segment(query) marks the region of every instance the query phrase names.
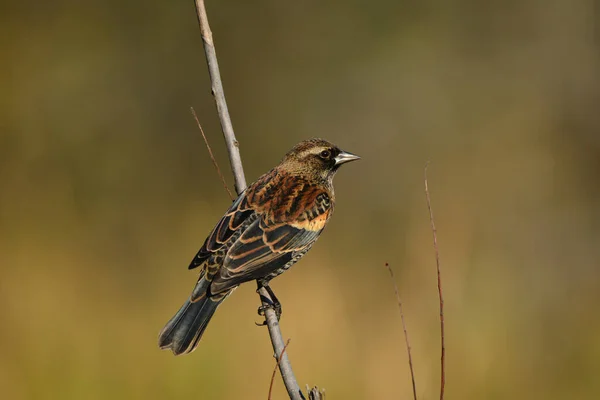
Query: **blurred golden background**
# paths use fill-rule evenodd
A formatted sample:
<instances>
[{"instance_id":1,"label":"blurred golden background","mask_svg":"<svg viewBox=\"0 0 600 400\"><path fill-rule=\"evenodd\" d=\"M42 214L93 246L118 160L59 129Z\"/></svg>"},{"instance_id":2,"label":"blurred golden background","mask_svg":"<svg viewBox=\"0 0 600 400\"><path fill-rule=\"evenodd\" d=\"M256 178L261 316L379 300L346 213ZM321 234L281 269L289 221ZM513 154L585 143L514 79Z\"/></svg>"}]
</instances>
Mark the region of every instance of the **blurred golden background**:
<instances>
[{"instance_id":1,"label":"blurred golden background","mask_svg":"<svg viewBox=\"0 0 600 400\"><path fill-rule=\"evenodd\" d=\"M446 399L600 399L600 182L600 39L598 3L590 0L456 1L227 1L207 1L229 105L250 182L269 169L298 141L319 135L364 158L338 173L336 213L324 236L304 260L272 284L285 309L281 323L284 337L293 339L288 349L299 383L324 386L332 399L412 399L406 354L395 296L384 262L396 270L413 349L419 398L435 399L439 389L439 334L435 263L423 186L423 168L430 159L429 182L438 231L446 302L447 360ZM157 334L190 292L197 274L185 268L229 202L188 109L194 105L225 173L231 177L210 88L193 2L56 1L52 2L2 2L0 84L0 392L5 399L266 399L274 361L266 329L254 327L259 302L252 283L242 287L219 309L195 354L177 358L157 348ZM274 399L286 398L282 382L276 377Z\"/></svg>"}]
</instances>

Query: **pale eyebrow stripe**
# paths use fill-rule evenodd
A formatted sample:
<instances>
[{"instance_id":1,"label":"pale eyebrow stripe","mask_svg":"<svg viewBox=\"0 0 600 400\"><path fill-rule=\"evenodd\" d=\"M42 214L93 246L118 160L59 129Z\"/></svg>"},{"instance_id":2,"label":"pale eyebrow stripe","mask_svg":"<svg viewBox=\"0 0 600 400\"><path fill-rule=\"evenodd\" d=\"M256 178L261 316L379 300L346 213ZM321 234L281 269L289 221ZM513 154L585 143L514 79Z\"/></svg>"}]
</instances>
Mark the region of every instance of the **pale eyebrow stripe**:
<instances>
[{"instance_id":1,"label":"pale eyebrow stripe","mask_svg":"<svg viewBox=\"0 0 600 400\"><path fill-rule=\"evenodd\" d=\"M298 155L301 157L303 157L310 154L311 155L317 155L322 151L328 149L325 147L312 147L314 148L307 149L303 151Z\"/></svg>"}]
</instances>

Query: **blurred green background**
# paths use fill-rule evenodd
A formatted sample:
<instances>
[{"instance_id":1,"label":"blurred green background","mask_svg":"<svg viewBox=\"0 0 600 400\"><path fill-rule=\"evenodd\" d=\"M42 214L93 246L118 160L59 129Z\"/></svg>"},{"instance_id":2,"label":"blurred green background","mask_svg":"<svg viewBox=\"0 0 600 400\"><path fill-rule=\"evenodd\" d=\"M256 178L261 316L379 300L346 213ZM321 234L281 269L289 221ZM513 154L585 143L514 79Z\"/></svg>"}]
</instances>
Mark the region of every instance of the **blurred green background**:
<instances>
[{"instance_id":1,"label":"blurred green background","mask_svg":"<svg viewBox=\"0 0 600 400\"><path fill-rule=\"evenodd\" d=\"M332 399L406 399L412 396L398 310L385 262L395 268L411 336L419 398L434 399L439 391L439 336L435 263L423 186L423 166L430 159L429 182L438 231L446 299L447 399L600 399L600 184L600 39L598 2L589 0L458 1L265 1L207 1L226 91L249 182L270 169L295 142L319 135L364 158L342 169L336 178L337 212L324 235L306 259L272 284L284 306L282 329L299 383L324 386ZM0 394L7 399L266 399L274 361L266 329L254 327L259 302L252 284L243 286L219 309L195 354L177 358L157 348L157 334L190 292L197 274L185 268L229 202L188 109L194 105L225 173L230 176L207 73L193 2L56 1L52 2L2 2L0 16L0 302ZM274 399L286 398L279 376L275 383Z\"/></svg>"}]
</instances>

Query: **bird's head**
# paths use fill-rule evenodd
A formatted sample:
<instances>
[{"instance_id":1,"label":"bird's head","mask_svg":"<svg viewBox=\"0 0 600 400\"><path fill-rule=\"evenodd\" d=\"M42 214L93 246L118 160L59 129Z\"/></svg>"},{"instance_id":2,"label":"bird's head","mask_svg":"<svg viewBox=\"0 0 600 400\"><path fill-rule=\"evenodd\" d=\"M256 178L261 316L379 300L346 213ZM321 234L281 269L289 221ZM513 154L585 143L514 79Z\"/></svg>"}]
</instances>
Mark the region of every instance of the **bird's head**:
<instances>
[{"instance_id":1,"label":"bird's head","mask_svg":"<svg viewBox=\"0 0 600 400\"><path fill-rule=\"evenodd\" d=\"M281 165L289 172L305 175L331 183L333 177L341 165L348 162L360 159L360 157L351 153L343 151L335 145L323 139L317 138L301 141L287 153L282 161Z\"/></svg>"}]
</instances>

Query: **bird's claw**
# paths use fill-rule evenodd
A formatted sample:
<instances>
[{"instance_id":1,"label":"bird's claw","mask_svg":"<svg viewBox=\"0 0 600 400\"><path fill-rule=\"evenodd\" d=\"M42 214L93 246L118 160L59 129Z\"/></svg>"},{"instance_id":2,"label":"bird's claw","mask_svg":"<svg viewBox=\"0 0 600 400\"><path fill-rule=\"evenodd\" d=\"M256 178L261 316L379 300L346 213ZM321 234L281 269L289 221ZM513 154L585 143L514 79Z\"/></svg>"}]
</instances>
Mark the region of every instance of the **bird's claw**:
<instances>
[{"instance_id":1,"label":"bird's claw","mask_svg":"<svg viewBox=\"0 0 600 400\"><path fill-rule=\"evenodd\" d=\"M265 309L273 307L271 306L273 305L262 305L258 308L257 312L259 316L265 316ZM267 325L267 323L266 316L265 319L262 323L259 323L255 322L255 325L258 326L263 326Z\"/></svg>"},{"instance_id":2,"label":"bird's claw","mask_svg":"<svg viewBox=\"0 0 600 400\"><path fill-rule=\"evenodd\" d=\"M259 286L256 293L259 293L262 304L257 311L259 316L265 316L265 311L268 309L273 309L276 316L278 322L282 314L282 308L281 304L268 284L259 282ZM269 297L263 295L259 291L264 288L268 293ZM258 326L262 326L267 325L266 317L262 324L254 323Z\"/></svg>"},{"instance_id":3,"label":"bird's claw","mask_svg":"<svg viewBox=\"0 0 600 400\"><path fill-rule=\"evenodd\" d=\"M282 308L280 302L274 303L270 301L265 301L265 303L258 308L257 312L259 316L265 316L265 313L267 309L273 309L275 313L278 322L280 320L282 312ZM267 325L267 323L266 319L261 324L257 323L254 323L258 326L262 326Z\"/></svg>"}]
</instances>

